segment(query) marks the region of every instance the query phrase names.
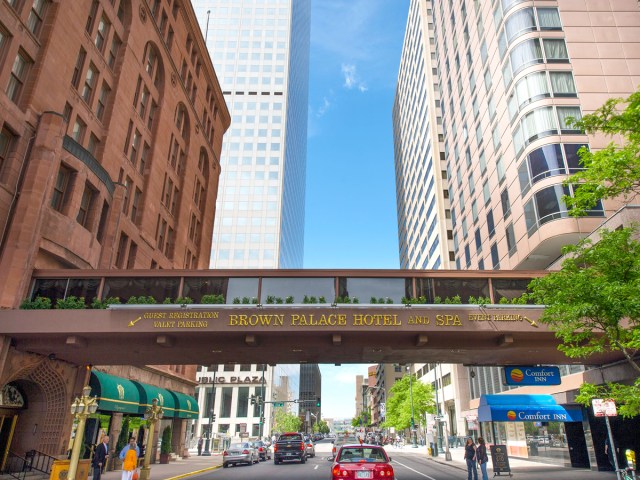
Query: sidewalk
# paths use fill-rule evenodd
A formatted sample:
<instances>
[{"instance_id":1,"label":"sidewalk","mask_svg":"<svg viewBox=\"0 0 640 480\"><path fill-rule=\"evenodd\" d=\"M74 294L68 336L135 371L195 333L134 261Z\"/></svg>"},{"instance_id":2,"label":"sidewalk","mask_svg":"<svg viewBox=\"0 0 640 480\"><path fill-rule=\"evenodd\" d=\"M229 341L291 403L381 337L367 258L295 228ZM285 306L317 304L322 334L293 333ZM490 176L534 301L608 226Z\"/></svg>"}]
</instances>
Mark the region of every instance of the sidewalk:
<instances>
[{"instance_id":1,"label":"sidewalk","mask_svg":"<svg viewBox=\"0 0 640 480\"><path fill-rule=\"evenodd\" d=\"M556 480L562 479L573 480L577 478L585 479L604 480L614 480L616 475L612 472L601 472L582 469L575 469L558 465L553 465L516 458L509 458L509 464L511 469L511 473L519 479L524 480L538 480L542 478L552 478ZM389 445L384 447L392 458L394 452L409 454L414 453L423 458L428 462L431 461L467 472L466 462L464 459L464 448L460 447L450 448L451 460L446 461L444 451L435 457L429 455L426 446L419 446L415 449L409 444L399 448ZM491 458L488 464L488 468L489 478L493 477Z\"/></svg>"},{"instance_id":2,"label":"sidewalk","mask_svg":"<svg viewBox=\"0 0 640 480\"><path fill-rule=\"evenodd\" d=\"M195 451L190 453L190 457L173 461L167 464L160 464L156 463L151 465L150 479L155 480L175 480L197 474L216 469L222 467L222 457L221 453L215 453L210 456L199 456ZM121 480L122 471L118 470L103 473L101 479L104 480Z\"/></svg>"}]
</instances>

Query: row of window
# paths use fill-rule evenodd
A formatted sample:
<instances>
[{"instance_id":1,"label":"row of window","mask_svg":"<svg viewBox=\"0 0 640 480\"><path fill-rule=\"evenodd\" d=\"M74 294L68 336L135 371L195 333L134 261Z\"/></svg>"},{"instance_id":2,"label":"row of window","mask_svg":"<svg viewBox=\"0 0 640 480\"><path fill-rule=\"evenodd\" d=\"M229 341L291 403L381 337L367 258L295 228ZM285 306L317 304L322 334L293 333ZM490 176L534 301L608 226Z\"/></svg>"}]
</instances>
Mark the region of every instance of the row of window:
<instances>
[{"instance_id":1,"label":"row of window","mask_svg":"<svg viewBox=\"0 0 640 480\"><path fill-rule=\"evenodd\" d=\"M572 124L573 120L579 120L582 118L580 107L576 106L547 106L534 109L523 116L518 123L513 133L513 142L517 157L528 144L540 138L551 135L570 133L580 133L580 130Z\"/></svg>"},{"instance_id":2,"label":"row of window","mask_svg":"<svg viewBox=\"0 0 640 480\"><path fill-rule=\"evenodd\" d=\"M498 43L500 55L504 56L509 46L519 37L536 30L545 31L562 31L562 26L559 13L557 8L525 8L515 12L507 18L504 28L498 38Z\"/></svg>"},{"instance_id":3,"label":"row of window","mask_svg":"<svg viewBox=\"0 0 640 480\"><path fill-rule=\"evenodd\" d=\"M573 97L577 96L577 92L573 76L570 71L538 71L526 75L516 82L515 86L511 94L508 98L508 106L510 117L513 120L522 108L535 101L551 97L560 98Z\"/></svg>"}]
</instances>

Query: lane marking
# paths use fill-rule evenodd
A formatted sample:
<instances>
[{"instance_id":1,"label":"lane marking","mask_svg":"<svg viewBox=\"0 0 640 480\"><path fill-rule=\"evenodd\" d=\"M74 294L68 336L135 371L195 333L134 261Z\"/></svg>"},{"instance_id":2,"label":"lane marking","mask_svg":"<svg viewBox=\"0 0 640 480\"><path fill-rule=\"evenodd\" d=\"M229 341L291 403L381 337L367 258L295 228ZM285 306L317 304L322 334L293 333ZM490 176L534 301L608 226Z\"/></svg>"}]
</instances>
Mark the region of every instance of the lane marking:
<instances>
[{"instance_id":1,"label":"lane marking","mask_svg":"<svg viewBox=\"0 0 640 480\"><path fill-rule=\"evenodd\" d=\"M319 466L320 465L315 465L314 470L317 470Z\"/></svg>"},{"instance_id":2,"label":"lane marking","mask_svg":"<svg viewBox=\"0 0 640 480\"><path fill-rule=\"evenodd\" d=\"M430 480L437 480L437 479L418 471L406 465L401 463L396 460L395 459L392 463L392 464L396 463L406 468L411 471L420 475Z\"/></svg>"}]
</instances>

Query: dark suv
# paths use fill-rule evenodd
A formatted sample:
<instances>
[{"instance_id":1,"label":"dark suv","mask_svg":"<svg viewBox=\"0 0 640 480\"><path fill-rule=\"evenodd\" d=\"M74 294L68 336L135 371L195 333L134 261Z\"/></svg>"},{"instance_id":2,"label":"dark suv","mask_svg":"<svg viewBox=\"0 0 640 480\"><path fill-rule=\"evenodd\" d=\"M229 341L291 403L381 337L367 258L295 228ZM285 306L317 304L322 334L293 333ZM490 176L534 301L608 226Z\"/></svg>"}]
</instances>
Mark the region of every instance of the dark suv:
<instances>
[{"instance_id":1,"label":"dark suv","mask_svg":"<svg viewBox=\"0 0 640 480\"><path fill-rule=\"evenodd\" d=\"M305 463L307 458L306 451L306 446L301 433L282 433L273 447L274 464L278 464L284 461L289 461L293 460L300 461L300 463Z\"/></svg>"}]
</instances>

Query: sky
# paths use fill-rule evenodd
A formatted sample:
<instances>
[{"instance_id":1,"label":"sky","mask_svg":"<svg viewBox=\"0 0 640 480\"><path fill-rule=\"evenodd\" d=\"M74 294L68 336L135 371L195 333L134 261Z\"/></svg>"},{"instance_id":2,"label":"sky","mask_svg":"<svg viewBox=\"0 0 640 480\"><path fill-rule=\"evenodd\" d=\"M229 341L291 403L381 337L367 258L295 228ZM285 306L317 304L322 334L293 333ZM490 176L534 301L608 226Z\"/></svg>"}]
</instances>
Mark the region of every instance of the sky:
<instances>
[{"instance_id":1,"label":"sky","mask_svg":"<svg viewBox=\"0 0 640 480\"><path fill-rule=\"evenodd\" d=\"M393 151L392 110L409 0L312 0L309 113L306 200L304 268L399 268Z\"/></svg>"},{"instance_id":2,"label":"sky","mask_svg":"<svg viewBox=\"0 0 640 480\"><path fill-rule=\"evenodd\" d=\"M304 268L399 269L393 150L392 111L401 52L410 0L312 0L309 112ZM355 414L355 375L367 376L367 365L344 365L321 365L322 380L322 417L327 418L352 418Z\"/></svg>"}]
</instances>

